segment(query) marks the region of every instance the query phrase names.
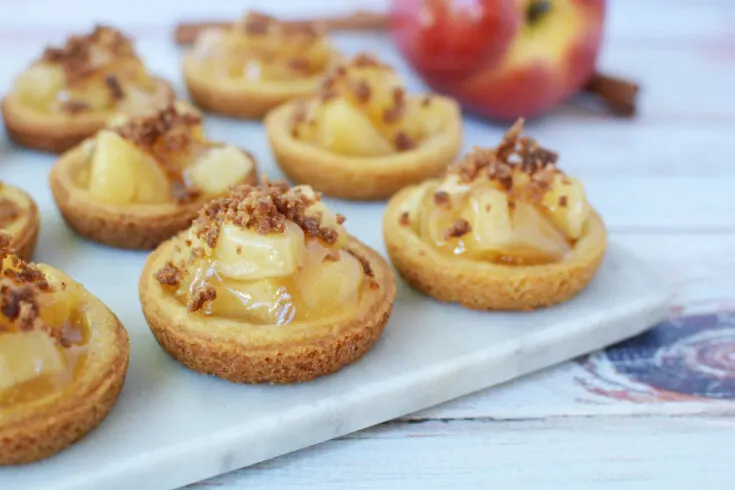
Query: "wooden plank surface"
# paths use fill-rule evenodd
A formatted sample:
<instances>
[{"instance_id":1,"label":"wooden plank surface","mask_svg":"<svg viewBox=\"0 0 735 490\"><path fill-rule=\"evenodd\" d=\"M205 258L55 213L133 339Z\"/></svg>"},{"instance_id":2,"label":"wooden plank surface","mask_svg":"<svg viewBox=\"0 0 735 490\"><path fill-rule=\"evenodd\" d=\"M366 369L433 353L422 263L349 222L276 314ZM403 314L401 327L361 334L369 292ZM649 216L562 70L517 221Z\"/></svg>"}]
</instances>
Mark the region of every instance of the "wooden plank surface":
<instances>
[{"instance_id":1,"label":"wooden plank surface","mask_svg":"<svg viewBox=\"0 0 735 490\"><path fill-rule=\"evenodd\" d=\"M191 486L232 490L258 487L318 489L341 488L555 488L564 480L571 489L733 488L734 397L673 397L667 392L647 393L595 369L594 359L572 362L501 387L481 392L353 435ZM609 2L609 19L601 65L606 70L631 76L643 84L641 117L631 122L598 116L576 105L568 105L530 125L535 136L560 150L566 170L584 179L593 203L602 211L615 240L655 265L675 290L674 319L706 314L731 318L735 311L735 168L733 157L735 126L735 3L730 0L622 0ZM164 75L179 78L174 49L167 41L172 19L233 16L249 5L292 16L361 7L383 8L385 1L344 2L324 0L297 7L291 0L208 3L184 0L175 3L129 0L123 5L111 2L31 0L0 3L0 58L12 73L20 71L47 41L62 39L72 29L87 28L93 19L118 24L136 35L142 55ZM368 45L401 64L386 40L367 35L338 39L349 52ZM491 125L468 135L467 145L496 141L503 128ZM256 156L266 157L268 150L264 142L253 142ZM0 91L12 82L0 78ZM0 163L6 148L0 144Z\"/></svg>"}]
</instances>

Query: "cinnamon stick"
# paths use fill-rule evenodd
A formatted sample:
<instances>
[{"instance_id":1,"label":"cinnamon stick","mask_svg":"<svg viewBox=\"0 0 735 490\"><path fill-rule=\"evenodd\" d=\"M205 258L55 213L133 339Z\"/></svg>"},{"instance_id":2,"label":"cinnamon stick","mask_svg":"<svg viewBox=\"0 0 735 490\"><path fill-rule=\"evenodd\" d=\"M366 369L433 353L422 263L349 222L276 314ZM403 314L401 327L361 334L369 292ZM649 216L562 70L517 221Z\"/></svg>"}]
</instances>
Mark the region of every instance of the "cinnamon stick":
<instances>
[{"instance_id":1,"label":"cinnamon stick","mask_svg":"<svg viewBox=\"0 0 735 490\"><path fill-rule=\"evenodd\" d=\"M347 30L352 31L361 30L376 31L386 29L388 20L385 14L363 11L359 11L353 14L307 20L299 20L285 21L285 23L294 25L315 24L319 25L328 31L342 31ZM221 28L229 26L233 22L217 21L191 23L183 22L176 25L174 33L175 42L180 45L185 45L193 43L199 34L204 30L208 28Z\"/></svg>"},{"instance_id":2,"label":"cinnamon stick","mask_svg":"<svg viewBox=\"0 0 735 490\"><path fill-rule=\"evenodd\" d=\"M617 115L625 117L631 117L635 116L637 108L636 99L640 89L639 85L631 81L621 78L597 72L595 72L583 88L585 92L595 95L605 103L611 111Z\"/></svg>"}]
</instances>

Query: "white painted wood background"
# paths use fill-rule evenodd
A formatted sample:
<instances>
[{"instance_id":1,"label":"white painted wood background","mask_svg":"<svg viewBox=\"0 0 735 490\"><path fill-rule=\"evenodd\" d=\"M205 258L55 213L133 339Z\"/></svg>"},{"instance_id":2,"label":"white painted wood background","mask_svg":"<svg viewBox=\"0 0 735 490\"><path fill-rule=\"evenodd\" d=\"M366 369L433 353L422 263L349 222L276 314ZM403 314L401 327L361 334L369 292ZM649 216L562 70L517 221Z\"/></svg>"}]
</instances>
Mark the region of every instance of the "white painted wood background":
<instances>
[{"instance_id":1,"label":"white painted wood background","mask_svg":"<svg viewBox=\"0 0 735 490\"><path fill-rule=\"evenodd\" d=\"M433 489L437 488L693 489L735 489L735 401L628 402L594 394L582 386L596 379L575 361L495 389L488 390L327 443L190 486L231 490L258 488L344 489L351 488ZM613 239L658 266L675 290L675 312L735 308L735 0L617 0L610 1L606 41L600 67L637 79L643 85L641 115L632 121L601 117L577 107L565 107L531 125L533 135L561 151L564 168L587 183L591 200L607 220ZM178 81L178 67L171 60L170 27L180 18L233 17L250 6L289 16L383 7L386 1L296 0L246 1L175 1L129 0L122 2L28 0L21 2L2 0L0 4L0 61L18 73L46 42L60 40L73 29L85 29L94 21L110 22L136 35L142 55L151 62L170 60L158 70ZM349 48L367 45L399 62L386 40L369 37L339 39ZM503 128L488 125L467 135L467 146L495 142ZM12 79L0 78L0 90L5 90ZM268 151L262 142L255 154Z\"/></svg>"}]
</instances>

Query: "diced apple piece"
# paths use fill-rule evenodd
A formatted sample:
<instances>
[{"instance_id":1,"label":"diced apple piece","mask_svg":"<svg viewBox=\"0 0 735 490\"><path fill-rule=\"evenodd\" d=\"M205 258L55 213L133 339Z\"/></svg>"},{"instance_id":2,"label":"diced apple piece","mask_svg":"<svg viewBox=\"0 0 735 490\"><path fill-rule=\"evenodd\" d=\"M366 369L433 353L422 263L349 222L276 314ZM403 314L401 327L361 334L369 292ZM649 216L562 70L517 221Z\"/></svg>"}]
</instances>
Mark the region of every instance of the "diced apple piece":
<instances>
[{"instance_id":1,"label":"diced apple piece","mask_svg":"<svg viewBox=\"0 0 735 490\"><path fill-rule=\"evenodd\" d=\"M295 224L288 220L284 233L273 233L266 235L262 235L252 230L242 228L232 224L226 224L222 226L214 253L215 262L213 266L216 271L229 278L244 280L250 280L288 276L295 272L302 261L304 246L304 232Z\"/></svg>"},{"instance_id":2,"label":"diced apple piece","mask_svg":"<svg viewBox=\"0 0 735 490\"><path fill-rule=\"evenodd\" d=\"M114 132L107 130L103 130L98 133L95 151L92 156L90 172L89 192L101 200L114 204L142 203L149 204L167 202L170 198L170 185L165 175L153 158L146 154Z\"/></svg>"},{"instance_id":3,"label":"diced apple piece","mask_svg":"<svg viewBox=\"0 0 735 490\"><path fill-rule=\"evenodd\" d=\"M371 157L388 155L394 152L391 143L382 136L367 117L343 98L337 98L327 102L318 113L317 128L318 126L317 144L324 149L343 155Z\"/></svg>"},{"instance_id":4,"label":"diced apple piece","mask_svg":"<svg viewBox=\"0 0 735 490\"><path fill-rule=\"evenodd\" d=\"M357 259L350 254L342 250L338 251L331 250L310 239L307 243L307 252L303 267L293 276L298 290L298 300L309 310L302 315L307 318L312 315L317 316L323 316L330 313L332 309L349 304L355 304L359 296L359 289L364 279L364 273L361 265ZM325 260L326 255L337 253L338 260Z\"/></svg>"},{"instance_id":5,"label":"diced apple piece","mask_svg":"<svg viewBox=\"0 0 735 490\"><path fill-rule=\"evenodd\" d=\"M447 237L447 232L457 221L460 217L460 212L462 208L460 204L464 199L465 195L461 193L450 194L449 200L447 204L438 203L436 200L437 189L445 188L450 190L450 186L438 187L425 193L423 197L423 213L420 223L421 235L435 246L450 252L455 251L458 245L457 240ZM464 247L463 242L457 251L463 250Z\"/></svg>"},{"instance_id":6,"label":"diced apple piece","mask_svg":"<svg viewBox=\"0 0 735 490\"><path fill-rule=\"evenodd\" d=\"M393 127L391 132L393 136L399 131L405 132L412 141L417 142L441 133L445 123L442 113L436 110L431 104L431 102L425 103L424 98L412 97L406 97L406 106L403 118Z\"/></svg>"},{"instance_id":7,"label":"diced apple piece","mask_svg":"<svg viewBox=\"0 0 735 490\"><path fill-rule=\"evenodd\" d=\"M511 249L503 251L506 255L530 262L559 260L565 257L570 251L571 247L563 235L549 220L544 214L531 204L516 201L515 211L512 216L514 232L514 245Z\"/></svg>"},{"instance_id":8,"label":"diced apple piece","mask_svg":"<svg viewBox=\"0 0 735 490\"><path fill-rule=\"evenodd\" d=\"M84 102L90 109L100 111L110 109L115 100L112 96L109 88L102 80L96 79L91 79L86 81L81 85L68 89L66 96L69 100Z\"/></svg>"},{"instance_id":9,"label":"diced apple piece","mask_svg":"<svg viewBox=\"0 0 735 490\"><path fill-rule=\"evenodd\" d=\"M451 175L443 179L439 184L432 188L428 187L423 194L422 213L420 224L421 235L440 248L450 245L454 251L457 240L447 239L446 234L450 227L456 223L464 206L470 187L457 176ZM437 200L439 194L445 194L444 198Z\"/></svg>"},{"instance_id":10,"label":"diced apple piece","mask_svg":"<svg viewBox=\"0 0 735 490\"><path fill-rule=\"evenodd\" d=\"M468 193L472 187L472 184L463 181L459 175L450 175L441 180L441 181L436 187L433 193L440 192L444 192L450 195L450 199L454 200L458 197Z\"/></svg>"},{"instance_id":11,"label":"diced apple piece","mask_svg":"<svg viewBox=\"0 0 735 490\"><path fill-rule=\"evenodd\" d=\"M489 186L478 186L472 190L462 213L463 217L469 222L472 228L472 245L473 251L501 251L512 247L514 232L510 214L507 194Z\"/></svg>"},{"instance_id":12,"label":"diced apple piece","mask_svg":"<svg viewBox=\"0 0 735 490\"><path fill-rule=\"evenodd\" d=\"M468 240L468 249L472 254L492 258L505 257L517 260L521 263L539 263L561 259L570 251L570 247L564 236L555 227L544 214L531 204L516 200L513 209L510 208L507 196L504 192L487 186L473 188L462 214L472 227L472 240Z\"/></svg>"},{"instance_id":13,"label":"diced apple piece","mask_svg":"<svg viewBox=\"0 0 735 490\"><path fill-rule=\"evenodd\" d=\"M68 323L74 314L74 311L80 307L80 297L78 284L66 274L58 270L50 268L43 264L36 265L45 275L50 286L50 291L44 291L39 296L41 315L44 324L54 327L61 327Z\"/></svg>"},{"instance_id":14,"label":"diced apple piece","mask_svg":"<svg viewBox=\"0 0 735 490\"><path fill-rule=\"evenodd\" d=\"M5 333L0 336L0 392L14 386L31 380L39 376L53 374L65 369L65 362L53 339L41 331L33 331L18 333Z\"/></svg>"},{"instance_id":15,"label":"diced apple piece","mask_svg":"<svg viewBox=\"0 0 735 490\"><path fill-rule=\"evenodd\" d=\"M351 85L346 88L352 100L363 107L367 114L369 119L378 125L385 125L384 112L394 106L394 91L403 89L403 84L399 75L393 71L369 66L361 67L350 66L348 69L347 83ZM362 104L359 99L355 96L353 88L358 84L366 83L370 88L370 96L366 103Z\"/></svg>"},{"instance_id":16,"label":"diced apple piece","mask_svg":"<svg viewBox=\"0 0 735 490\"><path fill-rule=\"evenodd\" d=\"M334 228L338 232L337 240L334 244L330 244L331 246L336 248L344 246L348 241L349 235L346 229L342 224L338 223L337 214L330 209L323 201L318 201L307 208L306 213L307 215L312 216L320 215L322 226Z\"/></svg>"},{"instance_id":17,"label":"diced apple piece","mask_svg":"<svg viewBox=\"0 0 735 490\"><path fill-rule=\"evenodd\" d=\"M207 58L215 54L220 46L225 42L226 36L226 32L224 29L216 28L207 28L198 35L192 50L192 54L198 58Z\"/></svg>"},{"instance_id":18,"label":"diced apple piece","mask_svg":"<svg viewBox=\"0 0 735 490\"><path fill-rule=\"evenodd\" d=\"M419 185L406 197L401 206L401 215L408 212L408 220L413 230L417 232L421 231L422 217L422 204L424 201L426 195L434 189L435 185L433 182L429 181Z\"/></svg>"},{"instance_id":19,"label":"diced apple piece","mask_svg":"<svg viewBox=\"0 0 735 490\"><path fill-rule=\"evenodd\" d=\"M62 91L65 85L65 78L63 70L58 66L46 64L37 64L32 66L18 77L15 82L15 88L24 100L29 104L36 107L47 109L55 100L60 91Z\"/></svg>"},{"instance_id":20,"label":"diced apple piece","mask_svg":"<svg viewBox=\"0 0 735 490\"><path fill-rule=\"evenodd\" d=\"M232 186L243 182L252 171L253 163L250 157L240 149L232 146L227 146L219 148L214 148L207 151L193 164L185 170L186 178L191 181L194 186L206 194L213 195L225 193Z\"/></svg>"},{"instance_id":21,"label":"diced apple piece","mask_svg":"<svg viewBox=\"0 0 735 490\"><path fill-rule=\"evenodd\" d=\"M283 283L277 279L265 279L246 281L225 279L220 282L215 282L214 285L217 290L217 297L208 306L208 312L217 315L244 319L251 322L261 324L284 324L291 320L295 313L295 309L292 298Z\"/></svg>"},{"instance_id":22,"label":"diced apple piece","mask_svg":"<svg viewBox=\"0 0 735 490\"><path fill-rule=\"evenodd\" d=\"M556 225L560 227L570 239L577 239L581 237L584 226L590 214L591 210L582 185L577 179L560 175L556 175L551 187L544 195L542 203L550 212L550 214Z\"/></svg>"}]
</instances>

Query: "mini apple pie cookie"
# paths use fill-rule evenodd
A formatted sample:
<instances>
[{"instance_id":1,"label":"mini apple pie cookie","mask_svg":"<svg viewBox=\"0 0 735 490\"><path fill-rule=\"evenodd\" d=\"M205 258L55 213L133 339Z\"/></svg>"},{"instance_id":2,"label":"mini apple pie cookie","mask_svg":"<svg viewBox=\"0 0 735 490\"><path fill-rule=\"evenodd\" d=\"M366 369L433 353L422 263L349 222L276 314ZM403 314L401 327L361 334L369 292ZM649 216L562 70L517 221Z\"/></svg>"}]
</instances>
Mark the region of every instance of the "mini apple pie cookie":
<instances>
[{"instance_id":1,"label":"mini apple pie cookie","mask_svg":"<svg viewBox=\"0 0 735 490\"><path fill-rule=\"evenodd\" d=\"M396 294L395 280L390 267L376 252L349 235L342 225L345 218L330 211L309 187L289 188L287 183L266 183L257 188L246 185L235 189L227 197L212 201L203 208L190 230L164 243L149 256L139 282L139 293L145 315L152 331L165 350L190 369L240 383L289 383L306 381L335 372L363 356L379 338L390 315Z\"/></svg>"},{"instance_id":2,"label":"mini apple pie cookie","mask_svg":"<svg viewBox=\"0 0 735 490\"><path fill-rule=\"evenodd\" d=\"M124 383L129 357L128 335L116 316L98 299L61 271L43 264L31 265L9 253L9 237L0 233L0 465L23 464L50 456L84 436L102 421L116 401Z\"/></svg>"},{"instance_id":3,"label":"mini apple pie cookie","mask_svg":"<svg viewBox=\"0 0 735 490\"><path fill-rule=\"evenodd\" d=\"M40 220L37 205L29 195L19 188L0 182L0 233L7 233L10 238L10 246L14 253L23 259L31 261L37 242L40 225Z\"/></svg>"},{"instance_id":4,"label":"mini apple pie cookie","mask_svg":"<svg viewBox=\"0 0 735 490\"><path fill-rule=\"evenodd\" d=\"M258 181L254 157L244 150L207 140L204 134L200 116L183 104L176 104L154 114L119 120L113 118L108 127L63 155L51 170L50 184L58 208L71 227L88 239L113 246L132 249L150 249L189 226L203 204L209 200L226 194L231 186Z\"/></svg>"},{"instance_id":5,"label":"mini apple pie cookie","mask_svg":"<svg viewBox=\"0 0 735 490\"><path fill-rule=\"evenodd\" d=\"M292 181L310 185L330 196L351 199L377 199L389 197L401 188L441 174L457 155L461 146L461 115L458 105L451 99L436 95L407 95L401 80L391 67L366 54L361 54L338 66L323 83L318 94L312 97L286 104L272 111L266 118L266 129L278 164Z\"/></svg>"},{"instance_id":6,"label":"mini apple pie cookie","mask_svg":"<svg viewBox=\"0 0 735 490\"><path fill-rule=\"evenodd\" d=\"M2 102L2 113L10 138L19 144L31 148L60 153L70 148L103 127L108 117L114 112L139 113L171 103L175 94L167 82L150 74L136 54L130 40L112 27L96 27L90 35L70 37L63 48L47 48L40 59L36 61L16 79L10 93Z\"/></svg>"},{"instance_id":7,"label":"mini apple pie cookie","mask_svg":"<svg viewBox=\"0 0 735 490\"><path fill-rule=\"evenodd\" d=\"M458 303L474 309L526 310L567 301L584 289L596 273L606 250L606 230L600 218L588 203L582 185L556 168L557 154L542 147L532 139L522 136L523 122L519 121L510 130L497 148L486 150L479 149L451 167L443 178L405 189L391 199L384 217L384 235L389 255L400 274L415 288L439 300Z\"/></svg>"},{"instance_id":8,"label":"mini apple pie cookie","mask_svg":"<svg viewBox=\"0 0 735 490\"><path fill-rule=\"evenodd\" d=\"M198 37L193 48L185 57L183 65L185 80L192 99L202 108L213 112L236 117L261 118L272 108L292 98L309 94L315 91L325 72L339 56L325 37L313 24L288 24L258 13L250 13L229 28L207 30Z\"/></svg>"}]
</instances>

